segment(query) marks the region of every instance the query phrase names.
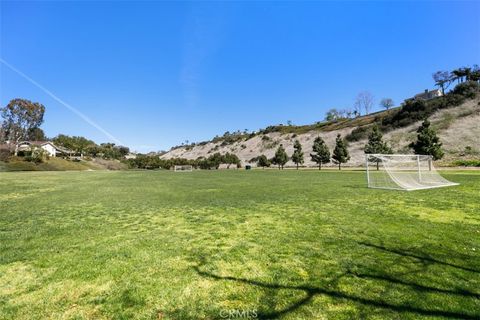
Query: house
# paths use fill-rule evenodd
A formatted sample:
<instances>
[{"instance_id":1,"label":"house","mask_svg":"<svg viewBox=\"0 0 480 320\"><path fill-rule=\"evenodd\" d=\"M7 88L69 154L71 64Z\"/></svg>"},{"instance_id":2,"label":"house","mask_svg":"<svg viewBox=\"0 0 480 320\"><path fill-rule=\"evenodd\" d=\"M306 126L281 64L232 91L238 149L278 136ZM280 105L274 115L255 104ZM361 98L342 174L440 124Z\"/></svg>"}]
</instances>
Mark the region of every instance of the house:
<instances>
[{"instance_id":1,"label":"house","mask_svg":"<svg viewBox=\"0 0 480 320\"><path fill-rule=\"evenodd\" d=\"M426 90L422 93L417 94L411 99L416 100L429 100L437 97L441 97L443 95L441 90L440 89L436 89L432 90L424 89Z\"/></svg>"},{"instance_id":2,"label":"house","mask_svg":"<svg viewBox=\"0 0 480 320\"><path fill-rule=\"evenodd\" d=\"M128 153L130 154L125 155L125 159L129 160L130 159L135 159L137 158L137 154L133 153Z\"/></svg>"},{"instance_id":3,"label":"house","mask_svg":"<svg viewBox=\"0 0 480 320\"><path fill-rule=\"evenodd\" d=\"M18 152L29 152L33 149L31 148L36 146L41 148L46 151L47 154L52 157L70 156L73 152L65 148L56 146L56 145L49 141L22 141L18 143L17 148Z\"/></svg>"}]
</instances>

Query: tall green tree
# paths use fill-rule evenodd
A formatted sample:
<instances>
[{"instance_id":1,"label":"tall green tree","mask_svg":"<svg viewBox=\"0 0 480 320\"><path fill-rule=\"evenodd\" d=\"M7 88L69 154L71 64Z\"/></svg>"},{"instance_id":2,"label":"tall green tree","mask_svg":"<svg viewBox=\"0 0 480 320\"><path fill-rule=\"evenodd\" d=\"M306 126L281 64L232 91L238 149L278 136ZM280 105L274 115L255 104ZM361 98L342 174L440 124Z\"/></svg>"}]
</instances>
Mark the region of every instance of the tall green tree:
<instances>
[{"instance_id":1,"label":"tall green tree","mask_svg":"<svg viewBox=\"0 0 480 320\"><path fill-rule=\"evenodd\" d=\"M409 145L414 150L415 154L427 155L431 155L434 160L442 159L444 152L442 149L442 144L434 129L430 127L430 122L426 118L422 124L417 131L417 140Z\"/></svg>"},{"instance_id":2,"label":"tall green tree","mask_svg":"<svg viewBox=\"0 0 480 320\"><path fill-rule=\"evenodd\" d=\"M299 165L304 163L304 154L302 150L302 146L299 140L296 140L294 143L294 151L292 155L292 160L296 165L297 171L299 167Z\"/></svg>"},{"instance_id":3,"label":"tall green tree","mask_svg":"<svg viewBox=\"0 0 480 320\"><path fill-rule=\"evenodd\" d=\"M5 108L0 108L0 114L3 119L3 123L2 126L6 136L6 138L11 144L15 144L15 156L18 152L18 143L22 140L26 140L30 131L35 128L38 128L43 122L45 108L42 104L23 99L12 99Z\"/></svg>"},{"instance_id":4,"label":"tall green tree","mask_svg":"<svg viewBox=\"0 0 480 320\"><path fill-rule=\"evenodd\" d=\"M343 140L340 134L338 134L336 139L336 143L332 158L337 164L338 162L339 170L341 170L341 165L342 163L346 163L350 158L350 156L348 152L347 145L344 139Z\"/></svg>"},{"instance_id":5,"label":"tall green tree","mask_svg":"<svg viewBox=\"0 0 480 320\"><path fill-rule=\"evenodd\" d=\"M330 162L330 152L325 142L320 136L316 137L313 144L312 151L313 153L310 154L311 158L311 160L318 164L320 170L323 163L327 163Z\"/></svg>"},{"instance_id":6,"label":"tall green tree","mask_svg":"<svg viewBox=\"0 0 480 320\"><path fill-rule=\"evenodd\" d=\"M27 140L32 141L46 141L47 139L47 138L44 132L41 128L37 127L30 129L27 135Z\"/></svg>"},{"instance_id":7,"label":"tall green tree","mask_svg":"<svg viewBox=\"0 0 480 320\"><path fill-rule=\"evenodd\" d=\"M393 153L391 148L390 147L386 142L382 140L383 137L377 125L375 125L370 133L368 137L368 141L365 146L364 150L365 154L389 154ZM377 171L378 169L379 171L379 160L376 160ZM379 158L374 158L377 159Z\"/></svg>"},{"instance_id":8,"label":"tall green tree","mask_svg":"<svg viewBox=\"0 0 480 320\"><path fill-rule=\"evenodd\" d=\"M263 168L264 169L266 167L270 167L271 164L269 159L264 155L262 153L257 159L257 164L258 166Z\"/></svg>"},{"instance_id":9,"label":"tall green tree","mask_svg":"<svg viewBox=\"0 0 480 320\"><path fill-rule=\"evenodd\" d=\"M288 156L282 144L281 143L277 150L274 157L273 156L272 162L273 164L278 165L279 170L282 169L282 171L284 166L288 161Z\"/></svg>"}]
</instances>

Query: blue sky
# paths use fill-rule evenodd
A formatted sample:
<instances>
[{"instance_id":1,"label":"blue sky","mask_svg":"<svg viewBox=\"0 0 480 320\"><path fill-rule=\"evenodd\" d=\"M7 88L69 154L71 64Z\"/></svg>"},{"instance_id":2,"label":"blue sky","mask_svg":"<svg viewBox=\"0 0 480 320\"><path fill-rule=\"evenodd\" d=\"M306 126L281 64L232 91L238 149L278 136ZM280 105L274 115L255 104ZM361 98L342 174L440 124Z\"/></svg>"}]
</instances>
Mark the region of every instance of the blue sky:
<instances>
[{"instance_id":1,"label":"blue sky","mask_svg":"<svg viewBox=\"0 0 480 320\"><path fill-rule=\"evenodd\" d=\"M89 118L122 143L138 151L167 149L186 140L193 141L205 140L229 130L255 130L272 124L285 123L290 119L295 125L321 121L329 108L351 108L358 92L368 90L375 96L377 104L382 97L392 97L396 103L426 88L433 88L431 74L435 71L480 63L480 2L448 2L444 1L410 2L179 2L36 2L0 1L0 57ZM5 65L0 63L0 104L4 107L13 98L20 97L43 103L47 109L43 128L51 138L59 133L86 136L98 142L113 140Z\"/></svg>"}]
</instances>

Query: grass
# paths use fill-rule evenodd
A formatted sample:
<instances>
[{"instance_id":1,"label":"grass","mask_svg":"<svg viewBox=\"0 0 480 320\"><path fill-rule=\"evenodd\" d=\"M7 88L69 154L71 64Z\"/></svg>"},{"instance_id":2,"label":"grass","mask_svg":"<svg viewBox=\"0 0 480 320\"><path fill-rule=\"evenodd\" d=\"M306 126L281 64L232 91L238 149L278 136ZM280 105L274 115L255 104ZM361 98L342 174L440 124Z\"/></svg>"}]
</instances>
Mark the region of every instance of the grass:
<instances>
[{"instance_id":1,"label":"grass","mask_svg":"<svg viewBox=\"0 0 480 320\"><path fill-rule=\"evenodd\" d=\"M476 172L448 172L447 178L462 184L457 187L408 192L366 189L362 172L339 172L255 170L181 173L165 172L40 172L0 173L0 319L222 319L229 315L248 315L252 318L313 319L340 319L363 318L382 319L453 318L474 319L480 317L480 174Z\"/></svg>"}]
</instances>

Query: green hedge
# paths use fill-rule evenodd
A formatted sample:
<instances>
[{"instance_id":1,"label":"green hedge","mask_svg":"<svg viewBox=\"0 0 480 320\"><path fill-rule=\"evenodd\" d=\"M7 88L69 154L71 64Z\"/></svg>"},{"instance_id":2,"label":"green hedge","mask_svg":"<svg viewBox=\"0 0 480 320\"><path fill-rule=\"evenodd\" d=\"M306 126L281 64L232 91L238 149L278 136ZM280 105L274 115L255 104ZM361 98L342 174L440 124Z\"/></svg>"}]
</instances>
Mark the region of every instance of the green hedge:
<instances>
[{"instance_id":1,"label":"green hedge","mask_svg":"<svg viewBox=\"0 0 480 320\"><path fill-rule=\"evenodd\" d=\"M454 165L457 166L474 167L480 167L480 160L476 159L472 159L470 160L458 160L453 162Z\"/></svg>"}]
</instances>

